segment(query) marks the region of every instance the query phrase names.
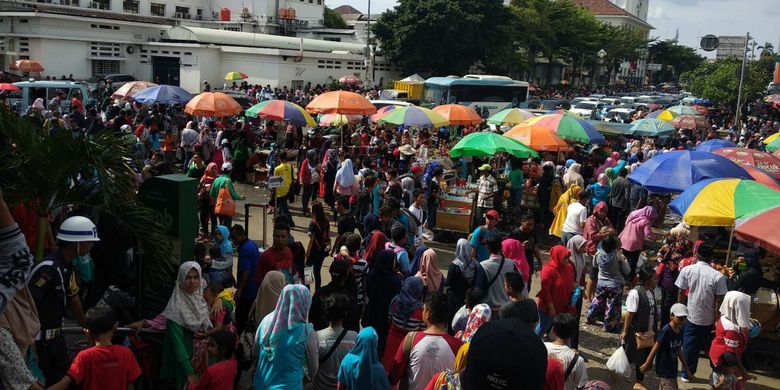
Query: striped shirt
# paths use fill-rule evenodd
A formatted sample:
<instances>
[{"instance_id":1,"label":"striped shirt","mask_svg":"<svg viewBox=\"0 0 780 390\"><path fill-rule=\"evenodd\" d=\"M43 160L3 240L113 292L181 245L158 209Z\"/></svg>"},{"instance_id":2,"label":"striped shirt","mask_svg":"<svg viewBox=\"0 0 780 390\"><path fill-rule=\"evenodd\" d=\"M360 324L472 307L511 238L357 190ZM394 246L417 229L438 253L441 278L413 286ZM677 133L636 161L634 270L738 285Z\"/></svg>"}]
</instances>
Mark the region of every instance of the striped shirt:
<instances>
[{"instance_id":1,"label":"striped shirt","mask_svg":"<svg viewBox=\"0 0 780 390\"><path fill-rule=\"evenodd\" d=\"M352 267L353 271L353 275L355 279L357 291L357 299L359 305L365 305L366 303L365 281L366 277L366 271L368 267L367 261L363 259L360 259L353 263Z\"/></svg>"},{"instance_id":2,"label":"striped shirt","mask_svg":"<svg viewBox=\"0 0 780 390\"><path fill-rule=\"evenodd\" d=\"M498 192L498 188L496 179L489 175L480 177L478 185L478 195L477 206L487 208L493 208L493 195Z\"/></svg>"}]
</instances>

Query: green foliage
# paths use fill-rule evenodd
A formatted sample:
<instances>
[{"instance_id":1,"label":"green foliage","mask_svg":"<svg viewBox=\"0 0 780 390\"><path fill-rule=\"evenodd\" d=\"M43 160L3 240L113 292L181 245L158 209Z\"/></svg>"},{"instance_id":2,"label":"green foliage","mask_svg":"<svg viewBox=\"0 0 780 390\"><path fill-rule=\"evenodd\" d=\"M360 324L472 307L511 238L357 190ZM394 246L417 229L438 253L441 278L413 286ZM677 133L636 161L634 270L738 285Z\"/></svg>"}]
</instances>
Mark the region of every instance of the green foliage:
<instances>
[{"instance_id":1,"label":"green foliage","mask_svg":"<svg viewBox=\"0 0 780 390\"><path fill-rule=\"evenodd\" d=\"M166 234L166 228L157 218L157 212L138 202L135 175L125 156L131 156L131 145L128 139L109 131L103 132L93 137L74 138L68 130L52 135L25 118L21 118L13 114L9 110L0 108L0 137L15 145L14 149L3 155L0 164L0 170L6 173L2 183L3 192L9 205L29 203L36 213L45 217L58 208L73 206L78 207L89 206L116 217L119 222L125 224L140 242L145 254L144 260L168 264L173 252ZM42 257L43 241L39 240L37 259Z\"/></svg>"},{"instance_id":2,"label":"green foliage","mask_svg":"<svg viewBox=\"0 0 780 390\"><path fill-rule=\"evenodd\" d=\"M658 72L654 75L654 79L660 82L670 82L677 83L680 75L686 72L693 70L702 65L705 58L696 53L695 49L686 46L680 45L674 39L654 42L649 48L650 61L654 63L658 63L662 65L662 70Z\"/></svg>"},{"instance_id":3,"label":"green foliage","mask_svg":"<svg viewBox=\"0 0 780 390\"><path fill-rule=\"evenodd\" d=\"M340 29L344 29L348 28L346 23L340 14L328 7L324 7L323 23L326 28Z\"/></svg>"},{"instance_id":4,"label":"green foliage","mask_svg":"<svg viewBox=\"0 0 780 390\"><path fill-rule=\"evenodd\" d=\"M685 87L696 96L707 98L721 104L735 105L738 97L739 78L738 74L742 60L735 58L731 58L710 63L706 62L697 68L681 75L680 80ZM750 61L746 64L748 70L743 89L743 102L760 97L766 89L767 84L771 81L774 64L774 59L770 57L763 57L757 61Z\"/></svg>"}]
</instances>

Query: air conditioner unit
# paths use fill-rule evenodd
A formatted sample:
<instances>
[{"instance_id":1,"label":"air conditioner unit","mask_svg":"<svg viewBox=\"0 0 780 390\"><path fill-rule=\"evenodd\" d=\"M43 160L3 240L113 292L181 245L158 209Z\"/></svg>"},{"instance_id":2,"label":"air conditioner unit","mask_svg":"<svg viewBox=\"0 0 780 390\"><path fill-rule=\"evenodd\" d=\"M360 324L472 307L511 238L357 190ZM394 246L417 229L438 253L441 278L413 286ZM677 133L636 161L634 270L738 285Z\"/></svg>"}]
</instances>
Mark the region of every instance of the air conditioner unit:
<instances>
[{"instance_id":1,"label":"air conditioner unit","mask_svg":"<svg viewBox=\"0 0 780 390\"><path fill-rule=\"evenodd\" d=\"M90 2L89 4L89 8L95 9L99 9L100 8L100 4L96 2Z\"/></svg>"},{"instance_id":2,"label":"air conditioner unit","mask_svg":"<svg viewBox=\"0 0 780 390\"><path fill-rule=\"evenodd\" d=\"M191 19L191 14L184 14L183 17L185 19Z\"/></svg>"},{"instance_id":3,"label":"air conditioner unit","mask_svg":"<svg viewBox=\"0 0 780 390\"><path fill-rule=\"evenodd\" d=\"M180 12L176 12L175 14L175 18L179 19L183 19L184 17L184 13Z\"/></svg>"}]
</instances>

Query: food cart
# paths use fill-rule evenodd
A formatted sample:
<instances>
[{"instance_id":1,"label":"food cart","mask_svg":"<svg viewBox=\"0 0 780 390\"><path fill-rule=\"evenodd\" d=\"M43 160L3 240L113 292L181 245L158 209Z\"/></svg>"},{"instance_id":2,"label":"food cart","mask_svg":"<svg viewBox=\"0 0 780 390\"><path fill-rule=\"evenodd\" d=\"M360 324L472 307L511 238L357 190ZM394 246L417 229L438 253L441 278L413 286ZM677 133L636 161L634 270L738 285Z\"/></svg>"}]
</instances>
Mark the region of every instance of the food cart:
<instances>
[{"instance_id":1,"label":"food cart","mask_svg":"<svg viewBox=\"0 0 780 390\"><path fill-rule=\"evenodd\" d=\"M472 223L476 208L476 196L472 193L467 193L468 187L448 187L447 191L443 193L443 198L440 206L437 211L436 228L439 229L468 234L472 231Z\"/></svg>"}]
</instances>

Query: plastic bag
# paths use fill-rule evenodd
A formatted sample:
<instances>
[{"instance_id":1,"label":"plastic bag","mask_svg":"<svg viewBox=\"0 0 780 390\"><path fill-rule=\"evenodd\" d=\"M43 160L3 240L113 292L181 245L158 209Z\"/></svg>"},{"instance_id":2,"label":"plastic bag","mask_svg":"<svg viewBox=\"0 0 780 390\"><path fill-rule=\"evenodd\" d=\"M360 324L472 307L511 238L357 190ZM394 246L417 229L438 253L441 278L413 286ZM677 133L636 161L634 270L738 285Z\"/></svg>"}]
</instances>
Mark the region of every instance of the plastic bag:
<instances>
[{"instance_id":1,"label":"plastic bag","mask_svg":"<svg viewBox=\"0 0 780 390\"><path fill-rule=\"evenodd\" d=\"M638 258L637 265L637 269L638 269L648 262L647 256L646 255L644 251L642 252L641 252Z\"/></svg>"},{"instance_id":2,"label":"plastic bag","mask_svg":"<svg viewBox=\"0 0 780 390\"><path fill-rule=\"evenodd\" d=\"M611 356L606 363L607 368L612 372L616 374L620 375L627 379L631 377L632 373L632 370L625 351L622 346L617 348Z\"/></svg>"}]
</instances>

